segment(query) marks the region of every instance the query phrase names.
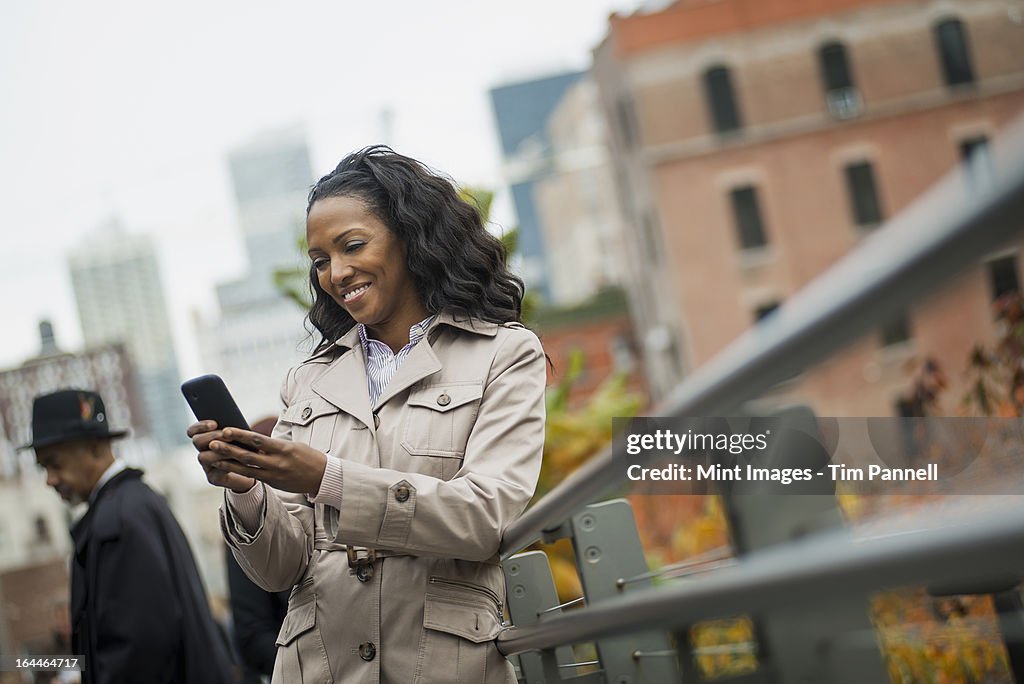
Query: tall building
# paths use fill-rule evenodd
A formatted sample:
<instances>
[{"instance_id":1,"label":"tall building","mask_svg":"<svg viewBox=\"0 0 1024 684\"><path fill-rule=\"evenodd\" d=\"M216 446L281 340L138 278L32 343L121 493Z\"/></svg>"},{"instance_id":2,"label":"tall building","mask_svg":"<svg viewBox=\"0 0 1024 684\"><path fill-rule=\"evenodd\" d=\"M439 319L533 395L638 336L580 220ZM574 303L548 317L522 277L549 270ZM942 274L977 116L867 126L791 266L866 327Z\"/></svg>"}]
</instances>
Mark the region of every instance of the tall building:
<instances>
[{"instance_id":1,"label":"tall building","mask_svg":"<svg viewBox=\"0 0 1024 684\"><path fill-rule=\"evenodd\" d=\"M188 442L183 430L187 417L179 389L180 378L155 248L150 236L127 233L115 219L99 229L77 248L69 259L72 283L85 344L90 347L119 343L123 344L134 367L141 391L145 423L160 446L165 450Z\"/></svg>"},{"instance_id":2,"label":"tall building","mask_svg":"<svg viewBox=\"0 0 1024 684\"><path fill-rule=\"evenodd\" d=\"M304 237L306 197L314 181L304 128L293 127L262 134L231 151L228 162L249 269L243 278L216 286L221 318L211 322L196 321L205 372L217 373L223 378L243 413L252 422L269 415L276 416L280 409L280 385L288 369L303 359L309 347L304 345L308 337L303 326L304 311L279 291L275 284L275 272L293 269L306 271L309 261L301 251L299 241Z\"/></svg>"},{"instance_id":3,"label":"tall building","mask_svg":"<svg viewBox=\"0 0 1024 684\"><path fill-rule=\"evenodd\" d=\"M275 299L279 296L273 282L273 272L279 268L289 268L306 264L297 242L305 235L305 209L308 193L314 180L304 127L297 126L263 133L229 152L228 163L245 251L248 261L248 273L243 279L218 285L218 297L221 307L231 312L251 306L262 306L268 298Z\"/></svg>"},{"instance_id":4,"label":"tall building","mask_svg":"<svg viewBox=\"0 0 1024 684\"><path fill-rule=\"evenodd\" d=\"M549 144L549 160L545 173L534 181L533 196L540 227L544 238L548 263L547 280L552 302L560 306L578 305L605 289L619 285L626 274L621 260L623 225L614 189L614 177L606 140L606 126L599 107L597 86L588 75L571 84L550 115L544 128Z\"/></svg>"},{"instance_id":5,"label":"tall building","mask_svg":"<svg viewBox=\"0 0 1024 684\"><path fill-rule=\"evenodd\" d=\"M658 397L853 248L961 161L970 160L972 182L984 183L990 139L1024 108L1024 24L1017 0L717 0L680 0L659 11L612 17L608 35L595 52L594 70L610 135L621 205L635 238L624 243L632 307L639 323L651 387ZM828 415L888 415L907 386L907 366L927 355L939 359L956 386L973 344L996 334L990 304L995 296L1018 287L1018 246L1011 245L835 358L788 384L788 392Z\"/></svg>"},{"instance_id":6,"label":"tall building","mask_svg":"<svg viewBox=\"0 0 1024 684\"><path fill-rule=\"evenodd\" d=\"M550 143L545 126L552 112L561 101L568 89L583 76L583 72L570 72L533 80L500 86L491 90L490 94L502 151L505 178L510 188L518 222L518 253L522 260L522 275L528 288L541 295L545 301L554 303L549 278L551 269L534 194L536 182L548 174L550 163Z\"/></svg>"}]
</instances>

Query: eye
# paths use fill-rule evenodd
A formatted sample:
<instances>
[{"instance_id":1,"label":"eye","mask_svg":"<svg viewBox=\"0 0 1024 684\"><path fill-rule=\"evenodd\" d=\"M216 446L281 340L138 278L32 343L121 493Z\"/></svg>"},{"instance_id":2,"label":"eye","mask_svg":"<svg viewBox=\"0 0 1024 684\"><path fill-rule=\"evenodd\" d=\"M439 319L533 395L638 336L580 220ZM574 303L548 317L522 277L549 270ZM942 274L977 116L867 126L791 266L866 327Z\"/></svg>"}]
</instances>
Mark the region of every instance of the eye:
<instances>
[{"instance_id":1,"label":"eye","mask_svg":"<svg viewBox=\"0 0 1024 684\"><path fill-rule=\"evenodd\" d=\"M312 260L312 265L314 269L318 271L322 271L329 264L329 260L323 257L319 257Z\"/></svg>"},{"instance_id":2,"label":"eye","mask_svg":"<svg viewBox=\"0 0 1024 684\"><path fill-rule=\"evenodd\" d=\"M362 248L366 243L362 241L353 241L346 244L344 249L345 253L353 253L357 251Z\"/></svg>"}]
</instances>

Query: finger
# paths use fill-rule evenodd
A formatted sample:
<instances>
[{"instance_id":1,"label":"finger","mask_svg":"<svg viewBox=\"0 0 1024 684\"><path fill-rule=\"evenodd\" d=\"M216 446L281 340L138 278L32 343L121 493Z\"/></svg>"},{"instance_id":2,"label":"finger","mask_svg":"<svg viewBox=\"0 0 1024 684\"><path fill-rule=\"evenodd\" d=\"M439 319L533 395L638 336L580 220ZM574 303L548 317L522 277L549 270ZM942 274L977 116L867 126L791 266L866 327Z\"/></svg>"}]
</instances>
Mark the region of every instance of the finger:
<instances>
[{"instance_id":1,"label":"finger","mask_svg":"<svg viewBox=\"0 0 1024 684\"><path fill-rule=\"evenodd\" d=\"M221 431L217 430L199 433L192 437L192 442L195 448L199 451L205 451L209 449L210 443L217 439L221 439Z\"/></svg>"},{"instance_id":2,"label":"finger","mask_svg":"<svg viewBox=\"0 0 1024 684\"><path fill-rule=\"evenodd\" d=\"M268 475L265 469L250 466L238 461L231 459L224 459L216 462L213 467L227 474L233 473L239 475L259 480L266 480Z\"/></svg>"},{"instance_id":3,"label":"finger","mask_svg":"<svg viewBox=\"0 0 1024 684\"><path fill-rule=\"evenodd\" d=\"M227 441L245 445L269 453L282 453L289 442L284 441L271 438L255 432L236 428L225 428L222 432L223 439Z\"/></svg>"},{"instance_id":4,"label":"finger","mask_svg":"<svg viewBox=\"0 0 1024 684\"><path fill-rule=\"evenodd\" d=\"M223 438L210 442L209 448L215 453L223 459L231 459L247 465L261 468L265 468L273 465L273 460L264 454L245 449L234 444L226 441Z\"/></svg>"},{"instance_id":5,"label":"finger","mask_svg":"<svg viewBox=\"0 0 1024 684\"><path fill-rule=\"evenodd\" d=\"M249 490L255 481L236 474L223 471L216 469L212 469L207 478L210 483L220 487L228 488L240 492Z\"/></svg>"},{"instance_id":6,"label":"finger","mask_svg":"<svg viewBox=\"0 0 1024 684\"><path fill-rule=\"evenodd\" d=\"M186 431L187 435L191 438L198 434L213 431L217 429L217 425L215 421L209 420L207 421L200 421L189 425Z\"/></svg>"},{"instance_id":7,"label":"finger","mask_svg":"<svg viewBox=\"0 0 1024 684\"><path fill-rule=\"evenodd\" d=\"M198 460L204 469L204 471L208 471L213 468L215 468L218 462L226 460L234 460L230 457L213 451L207 450L199 453Z\"/></svg>"}]
</instances>

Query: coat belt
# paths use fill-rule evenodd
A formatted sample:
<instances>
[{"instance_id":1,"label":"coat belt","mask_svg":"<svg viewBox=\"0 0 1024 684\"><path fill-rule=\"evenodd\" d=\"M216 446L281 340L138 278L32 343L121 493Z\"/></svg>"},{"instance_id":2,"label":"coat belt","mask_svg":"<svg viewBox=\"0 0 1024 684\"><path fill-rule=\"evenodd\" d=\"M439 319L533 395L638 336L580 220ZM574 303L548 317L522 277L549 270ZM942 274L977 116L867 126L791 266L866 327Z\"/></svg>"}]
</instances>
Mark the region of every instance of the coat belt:
<instances>
[{"instance_id":1,"label":"coat belt","mask_svg":"<svg viewBox=\"0 0 1024 684\"><path fill-rule=\"evenodd\" d=\"M376 558L381 558L412 555L404 552L392 551L385 549L376 549L333 542L325 538L317 537L314 541L314 549L331 552L342 552L348 555L350 566L372 563Z\"/></svg>"}]
</instances>

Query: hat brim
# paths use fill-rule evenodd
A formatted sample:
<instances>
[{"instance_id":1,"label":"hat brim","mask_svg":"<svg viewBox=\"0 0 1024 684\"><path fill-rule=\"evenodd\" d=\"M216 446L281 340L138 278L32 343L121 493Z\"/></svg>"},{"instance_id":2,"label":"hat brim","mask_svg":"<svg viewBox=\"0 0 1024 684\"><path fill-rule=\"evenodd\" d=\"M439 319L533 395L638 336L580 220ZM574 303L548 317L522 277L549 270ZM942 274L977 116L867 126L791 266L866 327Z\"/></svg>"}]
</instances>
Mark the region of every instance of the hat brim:
<instances>
[{"instance_id":1,"label":"hat brim","mask_svg":"<svg viewBox=\"0 0 1024 684\"><path fill-rule=\"evenodd\" d=\"M129 430L125 429L121 430L116 430L101 434L91 433L70 434L56 435L44 438L16 447L17 452L29 449L35 449L73 441L86 440L113 439L122 438L129 434Z\"/></svg>"}]
</instances>

